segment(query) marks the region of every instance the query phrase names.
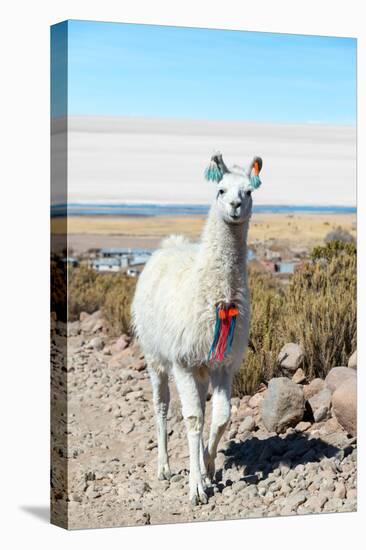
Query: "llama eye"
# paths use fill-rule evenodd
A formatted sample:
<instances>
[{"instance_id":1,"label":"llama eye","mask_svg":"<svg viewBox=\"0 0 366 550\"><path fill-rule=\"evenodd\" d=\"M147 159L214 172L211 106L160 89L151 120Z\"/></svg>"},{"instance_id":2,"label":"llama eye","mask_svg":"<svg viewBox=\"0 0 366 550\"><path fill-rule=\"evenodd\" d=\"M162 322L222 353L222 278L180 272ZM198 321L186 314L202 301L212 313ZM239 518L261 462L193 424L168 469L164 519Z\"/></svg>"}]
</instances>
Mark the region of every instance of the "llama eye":
<instances>
[{"instance_id":1,"label":"llama eye","mask_svg":"<svg viewBox=\"0 0 366 550\"><path fill-rule=\"evenodd\" d=\"M252 192L251 190L247 190L246 192L246 196L251 196Z\"/></svg>"},{"instance_id":2,"label":"llama eye","mask_svg":"<svg viewBox=\"0 0 366 550\"><path fill-rule=\"evenodd\" d=\"M218 194L218 195L222 195L226 192L222 189L219 189Z\"/></svg>"}]
</instances>

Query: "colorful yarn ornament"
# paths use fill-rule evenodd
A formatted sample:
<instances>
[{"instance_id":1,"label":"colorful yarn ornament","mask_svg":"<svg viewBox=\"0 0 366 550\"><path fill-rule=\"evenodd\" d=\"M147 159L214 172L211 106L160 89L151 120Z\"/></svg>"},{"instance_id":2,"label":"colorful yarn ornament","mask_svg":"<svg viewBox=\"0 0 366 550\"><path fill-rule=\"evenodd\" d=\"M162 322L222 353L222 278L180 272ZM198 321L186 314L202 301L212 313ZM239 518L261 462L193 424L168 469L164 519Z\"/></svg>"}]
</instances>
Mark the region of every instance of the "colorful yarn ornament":
<instances>
[{"instance_id":1,"label":"colorful yarn ornament","mask_svg":"<svg viewBox=\"0 0 366 550\"><path fill-rule=\"evenodd\" d=\"M261 185L262 182L261 181L258 175L251 175L250 178L250 188L253 189L258 189Z\"/></svg>"},{"instance_id":2,"label":"colorful yarn ornament","mask_svg":"<svg viewBox=\"0 0 366 550\"><path fill-rule=\"evenodd\" d=\"M206 179L209 181L219 182L223 179L223 175L219 167L216 163L215 161L211 161L209 165L206 169L204 174Z\"/></svg>"},{"instance_id":3,"label":"colorful yarn ornament","mask_svg":"<svg viewBox=\"0 0 366 550\"><path fill-rule=\"evenodd\" d=\"M216 318L214 336L212 344L209 352L208 359L211 364L214 360L219 361L223 361L226 356L231 352L237 316L239 312L237 307L232 304L219 304L216 308Z\"/></svg>"}]
</instances>

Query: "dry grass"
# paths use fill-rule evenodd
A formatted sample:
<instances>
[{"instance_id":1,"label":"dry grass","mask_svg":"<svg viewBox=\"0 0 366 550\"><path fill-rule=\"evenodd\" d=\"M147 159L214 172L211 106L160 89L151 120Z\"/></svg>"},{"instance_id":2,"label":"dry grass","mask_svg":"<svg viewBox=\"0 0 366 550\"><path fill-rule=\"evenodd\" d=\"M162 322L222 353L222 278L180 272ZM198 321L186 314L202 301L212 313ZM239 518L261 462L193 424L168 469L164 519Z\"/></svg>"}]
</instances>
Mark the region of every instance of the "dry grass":
<instances>
[{"instance_id":1,"label":"dry grass","mask_svg":"<svg viewBox=\"0 0 366 550\"><path fill-rule=\"evenodd\" d=\"M78 319L82 311L92 313L97 310L101 309L109 325L111 335L119 335L123 333L128 333L130 329L130 307L136 284L136 280L120 274L104 274L98 273L86 266L81 266L80 268L70 269L69 274L68 313L70 321Z\"/></svg>"},{"instance_id":2,"label":"dry grass","mask_svg":"<svg viewBox=\"0 0 366 550\"><path fill-rule=\"evenodd\" d=\"M249 242L275 240L282 241L295 246L314 246L323 242L326 235L332 230L340 226L355 236L355 229L352 223L357 219L355 214L296 214L292 215L282 214L256 214L252 217L249 234ZM125 237L152 237L161 238L172 233L183 234L195 239L200 236L206 216L182 216L132 217L90 216L72 217L68 218L68 230L70 235L105 235ZM53 218L52 223L53 231L57 233L62 231L65 224L62 218Z\"/></svg>"},{"instance_id":3,"label":"dry grass","mask_svg":"<svg viewBox=\"0 0 366 550\"><path fill-rule=\"evenodd\" d=\"M304 347L306 357L304 367L307 378L324 377L332 367L345 364L356 347L356 250L354 245L342 243L331 243L314 250L314 259L306 263L294 274L288 287L281 286L277 279L268 274L250 271L249 277L252 307L250 342L246 358L234 384L234 394L239 395L254 393L261 382L266 382L279 371L276 361L280 348L287 342L298 342ZM130 307L134 292L136 280L117 274L99 274L86 267L70 270L69 283L69 320L77 319L81 311L92 312L101 308L107 320L112 334L117 335L130 330Z\"/></svg>"},{"instance_id":4,"label":"dry grass","mask_svg":"<svg viewBox=\"0 0 366 550\"><path fill-rule=\"evenodd\" d=\"M309 380L315 377L324 377L333 366L346 365L349 357L356 348L357 325L356 276L356 247L347 243L334 242L314 249L313 260L304 263L293 276L287 288L279 287L273 277L256 273L249 277L250 284L252 308L250 338L250 345L244 362L234 384L234 392L238 395L253 393L261 382L266 382L279 372L276 359L281 348L286 342L295 342L301 344L305 352L304 371Z\"/></svg>"}]
</instances>

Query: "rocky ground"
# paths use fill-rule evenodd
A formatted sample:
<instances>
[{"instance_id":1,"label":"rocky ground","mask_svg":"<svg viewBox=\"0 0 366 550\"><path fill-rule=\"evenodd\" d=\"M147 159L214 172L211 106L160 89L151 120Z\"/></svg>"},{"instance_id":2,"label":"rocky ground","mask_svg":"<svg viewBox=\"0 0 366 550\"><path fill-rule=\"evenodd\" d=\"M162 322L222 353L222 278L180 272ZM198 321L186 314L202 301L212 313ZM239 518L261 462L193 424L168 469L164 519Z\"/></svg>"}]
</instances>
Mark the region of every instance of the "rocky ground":
<instances>
[{"instance_id":1,"label":"rocky ground","mask_svg":"<svg viewBox=\"0 0 366 550\"><path fill-rule=\"evenodd\" d=\"M353 427L342 428L333 411L332 397L340 386L338 371L331 376L331 383L319 380L309 386L298 368L287 382L280 378L254 395L232 399L232 421L219 447L216 478L210 491L209 504L192 507L188 498L188 450L179 402L173 381L171 387L172 396L168 423L170 463L173 476L170 481L157 481L157 452L150 384L142 356L137 346L126 337L112 340L105 332L103 320L99 312L93 315L81 314L81 320L68 325L68 361L66 366L62 360L65 326L60 323L53 327L53 361L52 384L53 411L52 474L52 522L73 528L102 527L212 520L329 512L356 511L356 439ZM303 407L301 416L295 409L292 419L284 420L279 402L284 397L289 399L287 409ZM309 411L309 400L318 395L318 400ZM206 438L210 415L209 402L205 433ZM286 422L293 425L286 428Z\"/></svg>"}]
</instances>

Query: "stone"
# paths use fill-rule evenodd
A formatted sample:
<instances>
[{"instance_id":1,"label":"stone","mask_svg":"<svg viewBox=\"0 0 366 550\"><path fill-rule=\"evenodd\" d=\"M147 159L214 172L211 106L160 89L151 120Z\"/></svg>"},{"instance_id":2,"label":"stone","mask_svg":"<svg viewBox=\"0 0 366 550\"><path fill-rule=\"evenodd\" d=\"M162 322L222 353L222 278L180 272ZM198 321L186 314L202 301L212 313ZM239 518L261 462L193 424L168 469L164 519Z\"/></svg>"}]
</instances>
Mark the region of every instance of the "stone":
<instances>
[{"instance_id":1,"label":"stone","mask_svg":"<svg viewBox=\"0 0 366 550\"><path fill-rule=\"evenodd\" d=\"M286 343L282 348L279 354L277 359L278 363L282 368L291 372L295 372L301 365L304 359L304 352L301 346L295 343Z\"/></svg>"},{"instance_id":2,"label":"stone","mask_svg":"<svg viewBox=\"0 0 366 550\"><path fill-rule=\"evenodd\" d=\"M343 482L337 482L335 485L334 496L337 498L344 499L346 495L346 488Z\"/></svg>"},{"instance_id":3,"label":"stone","mask_svg":"<svg viewBox=\"0 0 366 550\"><path fill-rule=\"evenodd\" d=\"M180 474L175 474L170 478L170 482L174 483L184 481L185 478L184 475Z\"/></svg>"},{"instance_id":4,"label":"stone","mask_svg":"<svg viewBox=\"0 0 366 550\"><path fill-rule=\"evenodd\" d=\"M304 372L302 368L298 368L294 374L292 378L292 381L297 384L301 384L305 382L306 381L306 377Z\"/></svg>"},{"instance_id":5,"label":"stone","mask_svg":"<svg viewBox=\"0 0 366 550\"><path fill-rule=\"evenodd\" d=\"M330 419L326 421L322 429L321 428L321 433L327 434L331 434L338 431L342 429L338 422L336 418L332 417Z\"/></svg>"},{"instance_id":6,"label":"stone","mask_svg":"<svg viewBox=\"0 0 366 550\"><path fill-rule=\"evenodd\" d=\"M320 512L322 509L325 503L327 502L328 498L325 494L320 494L316 495L310 496L306 502L306 505L311 511L316 512Z\"/></svg>"},{"instance_id":7,"label":"stone","mask_svg":"<svg viewBox=\"0 0 366 550\"><path fill-rule=\"evenodd\" d=\"M335 391L333 395L333 412L340 425L344 428L346 432L355 437L357 433L357 381L355 375L342 383ZM349 372L355 372L351 368Z\"/></svg>"},{"instance_id":8,"label":"stone","mask_svg":"<svg viewBox=\"0 0 366 550\"><path fill-rule=\"evenodd\" d=\"M356 378L356 372L352 369L343 366L339 366L331 369L327 375L325 381L327 388L333 393L342 383L351 378Z\"/></svg>"},{"instance_id":9,"label":"stone","mask_svg":"<svg viewBox=\"0 0 366 550\"><path fill-rule=\"evenodd\" d=\"M239 427L238 433L240 433L240 434L246 431L250 431L254 430L255 426L255 422L252 416L248 416L244 418Z\"/></svg>"},{"instance_id":10,"label":"stone","mask_svg":"<svg viewBox=\"0 0 366 550\"><path fill-rule=\"evenodd\" d=\"M102 350L104 346L104 342L102 338L98 336L97 336L93 338L92 339L87 346L87 348L89 348L93 349L97 351L101 351Z\"/></svg>"},{"instance_id":11,"label":"stone","mask_svg":"<svg viewBox=\"0 0 366 550\"><path fill-rule=\"evenodd\" d=\"M264 398L262 393L257 393L251 397L248 403L249 407L253 408L258 407L260 406Z\"/></svg>"},{"instance_id":12,"label":"stone","mask_svg":"<svg viewBox=\"0 0 366 550\"><path fill-rule=\"evenodd\" d=\"M306 500L309 495L310 494L306 491L304 490L297 493L291 495L287 498L286 505L292 511L296 510L300 504L303 504Z\"/></svg>"},{"instance_id":13,"label":"stone","mask_svg":"<svg viewBox=\"0 0 366 550\"><path fill-rule=\"evenodd\" d=\"M314 417L315 422L319 422L329 417L330 415L331 400L332 396L331 392L328 388L324 388L324 389L312 396L308 401L309 404Z\"/></svg>"},{"instance_id":14,"label":"stone","mask_svg":"<svg viewBox=\"0 0 366 550\"><path fill-rule=\"evenodd\" d=\"M300 433L304 432L310 428L311 427L311 423L309 422L300 421L295 427L295 431Z\"/></svg>"},{"instance_id":15,"label":"stone","mask_svg":"<svg viewBox=\"0 0 366 550\"><path fill-rule=\"evenodd\" d=\"M326 387L324 380L323 380L319 378L314 378L309 384L304 386L304 396L305 400L309 400L312 396L318 393Z\"/></svg>"},{"instance_id":16,"label":"stone","mask_svg":"<svg viewBox=\"0 0 366 550\"><path fill-rule=\"evenodd\" d=\"M105 324L104 320L103 320L101 311L98 310L92 314L82 320L80 323L81 330L84 332L95 333L102 330L104 328Z\"/></svg>"},{"instance_id":17,"label":"stone","mask_svg":"<svg viewBox=\"0 0 366 550\"><path fill-rule=\"evenodd\" d=\"M302 387L285 377L279 377L270 380L266 394L261 405L261 414L263 423L268 431L279 433L285 430L289 427L297 425L303 418L305 408L303 391Z\"/></svg>"},{"instance_id":18,"label":"stone","mask_svg":"<svg viewBox=\"0 0 366 550\"><path fill-rule=\"evenodd\" d=\"M112 354L118 353L124 350L128 347L130 342L130 338L127 335L123 334L123 335L119 337L115 343L111 346L111 350Z\"/></svg>"},{"instance_id":19,"label":"stone","mask_svg":"<svg viewBox=\"0 0 366 550\"><path fill-rule=\"evenodd\" d=\"M89 318L90 316L90 314L86 312L82 311L84 312L81 312L79 318L80 322L81 322Z\"/></svg>"},{"instance_id":20,"label":"stone","mask_svg":"<svg viewBox=\"0 0 366 550\"><path fill-rule=\"evenodd\" d=\"M354 369L357 370L357 349L350 357L348 363L348 368Z\"/></svg>"},{"instance_id":21,"label":"stone","mask_svg":"<svg viewBox=\"0 0 366 550\"><path fill-rule=\"evenodd\" d=\"M76 321L72 322L68 322L67 325L67 332L69 337L74 337L79 335L80 333L80 325L79 321Z\"/></svg>"}]
</instances>

